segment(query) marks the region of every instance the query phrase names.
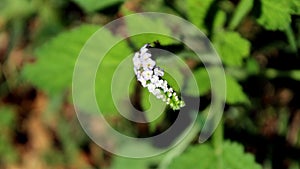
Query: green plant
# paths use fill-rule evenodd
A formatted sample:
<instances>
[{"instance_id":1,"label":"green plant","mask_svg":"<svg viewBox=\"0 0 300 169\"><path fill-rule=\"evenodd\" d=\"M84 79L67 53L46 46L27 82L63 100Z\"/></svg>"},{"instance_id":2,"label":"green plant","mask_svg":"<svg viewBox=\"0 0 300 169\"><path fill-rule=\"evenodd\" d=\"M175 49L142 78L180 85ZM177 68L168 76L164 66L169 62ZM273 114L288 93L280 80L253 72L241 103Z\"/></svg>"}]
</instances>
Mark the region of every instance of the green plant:
<instances>
[{"instance_id":1,"label":"green plant","mask_svg":"<svg viewBox=\"0 0 300 169\"><path fill-rule=\"evenodd\" d=\"M292 16L300 14L300 5L297 0L281 1L262 0L257 3L261 6L259 16L255 14L258 7L254 0L242 0L237 3L229 1L203 0L189 0L184 5L177 0L173 1L175 5L166 5L163 1L155 0L159 7L147 6L150 2L146 2L142 5L143 9L154 8L158 11L162 12L166 11L186 18L209 36L220 56L225 67L227 86L226 104L233 109L238 110L238 106L250 107L254 105L249 98L249 94L245 93L241 84L250 76L261 74L270 79L281 76L299 80L299 70L283 71L271 69L261 69L258 62L251 57L253 48L252 39L247 38L239 29L245 22L253 22L265 31L280 31L287 37L283 41L285 49L290 53L296 53L300 43L296 38L296 31L292 26ZM220 169L235 168L262 168L255 161L253 155L244 152L244 147L238 143L224 140L223 131L224 124L220 123L210 142L199 145L191 144L201 129L201 124L196 125L188 137L180 144L172 150L163 155L153 159L136 160L117 157L113 158L112 168L121 168L126 164L134 163L139 168L216 168ZM88 39L99 27L95 25L83 24L74 29L66 31L36 49L35 53L37 61L32 65L26 65L22 72L23 77L29 82L41 90L46 91L51 97L65 93L70 90L74 65L81 48ZM111 77L118 64L128 55L136 50L132 46L139 48L144 44L158 40L162 46L181 44L172 38L151 34L133 36L128 39L129 43L122 41L109 52L101 66L99 71L106 71L105 75L97 75L95 82L97 99L105 116L118 116L118 112L114 106L110 90ZM193 74L197 81L199 93L195 93L192 88L187 88L187 93L194 97L208 96L211 88L207 71L193 56L188 49L183 49L177 54L186 60L191 60L197 65L193 70ZM83 10L91 15L98 10L102 10L111 5L123 2L119 0L109 2L107 1L99 2L94 5L94 1L86 1L74 0ZM148 30L157 29L166 34L172 36L172 31L167 28L165 24L159 20L149 21L141 17L137 22L143 23L154 26L144 28ZM147 109L149 105L147 90L141 90L141 109ZM150 124L150 134L164 121L164 115ZM129 32L135 32L135 23L130 20L125 20L126 24L125 30ZM110 30L106 30L105 39L110 40L117 38ZM157 109L146 112L145 117L150 119L156 115ZM175 69L170 76L178 76L183 82L183 76ZM131 83L129 94L134 94L136 83ZM122 12L133 13L130 9L125 10L123 5ZM200 111L199 115L205 115L205 111ZM187 87L192 82L188 78ZM162 105L160 101L151 103ZM96 47L91 53L97 53ZM116 91L123 91L120 86ZM88 101L85 107L89 107Z\"/></svg>"}]
</instances>

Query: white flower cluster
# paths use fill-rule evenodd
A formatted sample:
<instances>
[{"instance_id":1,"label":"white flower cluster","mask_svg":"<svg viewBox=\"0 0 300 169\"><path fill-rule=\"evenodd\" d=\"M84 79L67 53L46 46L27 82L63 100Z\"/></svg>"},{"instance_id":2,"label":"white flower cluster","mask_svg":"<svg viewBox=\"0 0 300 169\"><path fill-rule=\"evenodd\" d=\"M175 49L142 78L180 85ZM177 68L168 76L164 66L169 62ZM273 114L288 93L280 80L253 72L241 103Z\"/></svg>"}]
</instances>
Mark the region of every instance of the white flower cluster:
<instances>
[{"instance_id":1,"label":"white flower cluster","mask_svg":"<svg viewBox=\"0 0 300 169\"><path fill-rule=\"evenodd\" d=\"M160 67L156 66L156 62L155 61L151 59L151 54L148 49L149 45L150 44L146 44L139 50L141 51L136 52L133 58L134 67L134 71L136 75L137 79L142 85L143 87L147 87L147 88L151 94L152 93L156 98L161 99L169 105L173 110L177 110L184 106L185 105L184 101L180 100L179 99L176 93L172 88L168 86L167 81L162 79L164 72Z\"/></svg>"}]
</instances>

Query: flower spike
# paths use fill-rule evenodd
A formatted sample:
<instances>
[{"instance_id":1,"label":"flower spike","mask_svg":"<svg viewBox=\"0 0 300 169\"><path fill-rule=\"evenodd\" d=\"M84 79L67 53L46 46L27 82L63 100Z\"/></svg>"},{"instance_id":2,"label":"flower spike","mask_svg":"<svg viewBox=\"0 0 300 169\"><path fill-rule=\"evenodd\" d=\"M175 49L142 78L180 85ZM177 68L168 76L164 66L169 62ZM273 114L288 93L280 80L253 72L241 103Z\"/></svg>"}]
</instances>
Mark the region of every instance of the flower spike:
<instances>
[{"instance_id":1,"label":"flower spike","mask_svg":"<svg viewBox=\"0 0 300 169\"><path fill-rule=\"evenodd\" d=\"M174 110L178 110L185 105L184 101L180 100L178 96L174 90L168 85L167 81L162 78L164 74L164 70L157 66L155 61L151 59L151 54L148 48L149 48L150 44L145 44L139 51L135 53L133 59L134 67L134 71L138 81L142 84L143 87L147 88L149 92L153 94L157 99L161 99L169 105Z\"/></svg>"}]
</instances>

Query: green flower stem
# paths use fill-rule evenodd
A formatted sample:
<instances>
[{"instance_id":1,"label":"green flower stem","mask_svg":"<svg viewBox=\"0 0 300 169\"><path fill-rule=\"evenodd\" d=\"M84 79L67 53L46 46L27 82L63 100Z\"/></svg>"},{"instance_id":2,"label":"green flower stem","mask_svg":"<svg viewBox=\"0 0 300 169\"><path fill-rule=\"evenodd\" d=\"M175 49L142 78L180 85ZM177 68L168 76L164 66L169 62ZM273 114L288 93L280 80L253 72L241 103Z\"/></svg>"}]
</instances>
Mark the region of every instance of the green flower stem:
<instances>
[{"instance_id":1,"label":"green flower stem","mask_svg":"<svg viewBox=\"0 0 300 169\"><path fill-rule=\"evenodd\" d=\"M291 48L292 52L295 52L296 54L297 50L297 45L294 33L290 25L285 29L285 33L286 35Z\"/></svg>"},{"instance_id":2,"label":"green flower stem","mask_svg":"<svg viewBox=\"0 0 300 169\"><path fill-rule=\"evenodd\" d=\"M215 154L217 158L217 164L218 168L216 169L222 169L223 167L222 155L223 147L223 120L221 120L218 125L218 126L215 131L212 137L212 141L215 152Z\"/></svg>"}]
</instances>

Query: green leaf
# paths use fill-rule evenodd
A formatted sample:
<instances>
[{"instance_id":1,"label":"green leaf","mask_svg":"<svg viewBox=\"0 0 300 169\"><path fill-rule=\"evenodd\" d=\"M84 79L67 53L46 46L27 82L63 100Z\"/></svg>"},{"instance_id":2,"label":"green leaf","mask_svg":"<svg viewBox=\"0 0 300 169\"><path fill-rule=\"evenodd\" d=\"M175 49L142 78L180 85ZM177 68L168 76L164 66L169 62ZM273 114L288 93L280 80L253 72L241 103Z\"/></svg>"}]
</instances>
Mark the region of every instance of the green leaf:
<instances>
[{"instance_id":1,"label":"green leaf","mask_svg":"<svg viewBox=\"0 0 300 169\"><path fill-rule=\"evenodd\" d=\"M103 9L115 4L124 2L126 0L71 0L74 1L76 3L87 12L92 12Z\"/></svg>"},{"instance_id":2,"label":"green leaf","mask_svg":"<svg viewBox=\"0 0 300 169\"><path fill-rule=\"evenodd\" d=\"M223 143L223 149L222 154L218 157L215 153L214 148L209 144L203 144L189 147L186 152L174 159L171 164L168 168L171 169L180 169L184 168L195 169L213 169L218 168L216 161L222 159L224 169L261 169L261 166L256 163L252 154L244 153L243 146L237 143L234 143L227 141Z\"/></svg>"},{"instance_id":3,"label":"green leaf","mask_svg":"<svg viewBox=\"0 0 300 169\"><path fill-rule=\"evenodd\" d=\"M115 107L114 98L117 102L117 106L124 108L128 108L127 103L123 103L124 96L129 95L133 92L133 88L134 88L133 84L130 85L129 77L133 77L134 72L133 69L133 65L131 55L133 55L131 50L125 41L121 41L123 42L119 43L112 47L102 60L100 65L96 76L95 89L97 101L102 113L107 114L114 115L118 112ZM105 39L106 43L111 44L110 41L117 38L108 31L100 38ZM119 68L120 74L116 75L119 83L112 87L115 71ZM126 57L130 57L126 60L125 64L120 67L118 67L121 63ZM96 53L98 52L98 48L92 48L96 51L89 51L94 53L96 58L97 57ZM89 74L89 70L87 66L86 70L86 74ZM128 82L128 85L124 84ZM111 95L113 91L114 95ZM87 101L89 100L87 97Z\"/></svg>"},{"instance_id":4,"label":"green leaf","mask_svg":"<svg viewBox=\"0 0 300 169\"><path fill-rule=\"evenodd\" d=\"M291 15L290 15L292 11L290 8L289 1L275 0L261 0L262 11L261 15L258 19L258 23L264 27L269 30L283 30L287 28L291 22Z\"/></svg>"},{"instance_id":5,"label":"green leaf","mask_svg":"<svg viewBox=\"0 0 300 169\"><path fill-rule=\"evenodd\" d=\"M188 80L186 90L184 92L189 95L194 96L202 96L206 94L210 91L211 88L210 81L207 71L205 68L199 68L193 72L193 76L195 79L197 83L199 93L195 92L196 91L197 91L193 86L194 81L191 76Z\"/></svg>"},{"instance_id":6,"label":"green leaf","mask_svg":"<svg viewBox=\"0 0 300 169\"><path fill-rule=\"evenodd\" d=\"M194 82L191 76L190 78L189 78L187 83L187 87L186 88L185 93L190 95L193 96L202 96L206 94L210 91L211 88L210 79L208 75L207 69L203 68L199 68L193 72L193 75L197 83L198 89L200 93L200 94L194 91L196 91L192 85L190 85ZM229 75L225 75L226 79L226 102L230 104L243 103L249 103L249 100L247 96L243 91L242 87L240 85L233 77Z\"/></svg>"},{"instance_id":7,"label":"green leaf","mask_svg":"<svg viewBox=\"0 0 300 169\"><path fill-rule=\"evenodd\" d=\"M254 0L241 0L238 5L231 20L230 21L229 25L229 29L234 30L240 23L243 18L249 13L253 6Z\"/></svg>"},{"instance_id":8,"label":"green leaf","mask_svg":"<svg viewBox=\"0 0 300 169\"><path fill-rule=\"evenodd\" d=\"M221 33L217 33L213 39L213 43L219 54L222 60L226 65L231 66L242 66L243 62L243 59L249 56L250 50L250 42L247 40L241 37L239 33L235 32L219 32Z\"/></svg>"},{"instance_id":9,"label":"green leaf","mask_svg":"<svg viewBox=\"0 0 300 169\"><path fill-rule=\"evenodd\" d=\"M177 43L179 42L172 38L172 33L170 29L166 25L165 21L159 18L150 18L142 15L136 16L138 15L134 16L134 20L132 17L128 18L125 18L126 23L130 34L135 36L130 37L130 39L136 46L138 48L142 47L144 44L153 42L158 41L163 45L167 45ZM161 34L152 33L154 32L153 29L156 32L160 32ZM139 33L143 32L143 34Z\"/></svg>"},{"instance_id":10,"label":"green leaf","mask_svg":"<svg viewBox=\"0 0 300 169\"><path fill-rule=\"evenodd\" d=\"M226 99L226 103L232 104L241 103L250 103L250 102L247 96L243 91L242 87L241 86L234 78L229 75L226 75L226 84L227 82L226 91L227 92Z\"/></svg>"},{"instance_id":11,"label":"green leaf","mask_svg":"<svg viewBox=\"0 0 300 169\"><path fill-rule=\"evenodd\" d=\"M72 79L75 63L82 47L88 39L99 28L96 26L86 25L62 34L55 38L38 49L36 53L38 57L36 63L32 65L27 65L24 69L23 73L24 77L39 88L46 91L48 93L53 96L70 89L72 83ZM98 54L100 52L110 48L109 52L105 56L101 61L101 63L98 67L98 70L95 81L95 90L97 101L102 113L106 115L118 114L112 98L111 87L112 79L114 72L122 60L132 52L124 40L111 48L109 45L113 42L120 39L112 35L108 30L104 29L102 32L101 37L97 35L97 43L90 45L91 48L85 53L88 57L84 61L84 63L80 63L84 71L80 72L82 77L90 75L89 66L98 61L99 61ZM89 96L85 95L84 85L81 86L83 87L80 102L85 102L80 105L82 109L89 110L90 99ZM120 85L113 89L118 93L124 89L122 85ZM132 74L134 70L126 68L124 73L128 74L129 70ZM120 77L121 79L128 76ZM133 92L131 90L127 92Z\"/></svg>"},{"instance_id":12,"label":"green leaf","mask_svg":"<svg viewBox=\"0 0 300 169\"><path fill-rule=\"evenodd\" d=\"M207 31L205 25L205 18L209 9L211 5L214 1L215 0L204 0L206 1L200 0L187 0L187 13L188 19L205 33L207 33Z\"/></svg>"},{"instance_id":13,"label":"green leaf","mask_svg":"<svg viewBox=\"0 0 300 169\"><path fill-rule=\"evenodd\" d=\"M61 34L45 44L40 47L34 52L37 57L37 61L33 64L29 64L24 67L22 74L26 79L34 85L41 89L46 91L49 95L55 95L62 92L67 89L71 88L72 79L72 75L75 63L81 49L90 36L99 28L98 26L86 25Z\"/></svg>"},{"instance_id":14,"label":"green leaf","mask_svg":"<svg viewBox=\"0 0 300 169\"><path fill-rule=\"evenodd\" d=\"M295 14L300 15L300 1L298 0L291 0L291 4L290 2L292 13Z\"/></svg>"},{"instance_id":15,"label":"green leaf","mask_svg":"<svg viewBox=\"0 0 300 169\"><path fill-rule=\"evenodd\" d=\"M221 31L223 31L227 18L226 13L224 11L220 10L219 9L216 13L216 14L213 21L212 30L212 34L217 34Z\"/></svg>"}]
</instances>

